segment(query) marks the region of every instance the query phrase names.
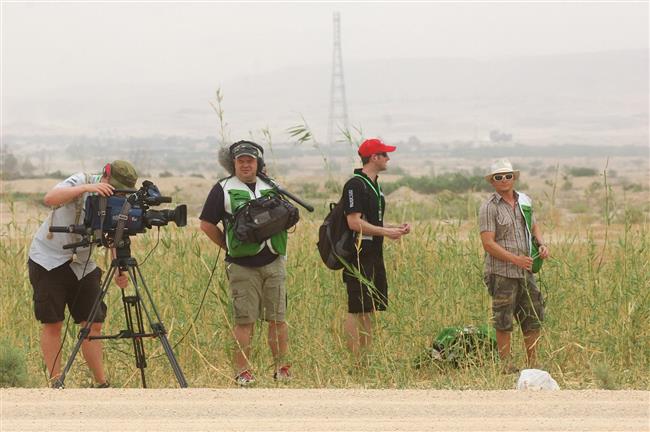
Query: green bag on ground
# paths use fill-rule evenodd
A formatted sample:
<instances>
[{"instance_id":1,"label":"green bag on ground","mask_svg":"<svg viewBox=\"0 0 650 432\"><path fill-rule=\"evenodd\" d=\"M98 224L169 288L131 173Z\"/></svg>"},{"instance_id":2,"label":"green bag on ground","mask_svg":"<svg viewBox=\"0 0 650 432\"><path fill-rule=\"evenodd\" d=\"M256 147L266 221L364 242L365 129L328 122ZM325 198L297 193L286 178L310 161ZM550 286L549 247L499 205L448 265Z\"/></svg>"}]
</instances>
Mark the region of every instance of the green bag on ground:
<instances>
[{"instance_id":1,"label":"green bag on ground","mask_svg":"<svg viewBox=\"0 0 650 432\"><path fill-rule=\"evenodd\" d=\"M482 358L491 358L497 351L496 333L493 327L486 324L477 326L451 327L443 328L436 337L431 347L416 359L415 367L419 368L429 363L436 362L447 362L457 367L465 363L474 363Z\"/></svg>"}]
</instances>

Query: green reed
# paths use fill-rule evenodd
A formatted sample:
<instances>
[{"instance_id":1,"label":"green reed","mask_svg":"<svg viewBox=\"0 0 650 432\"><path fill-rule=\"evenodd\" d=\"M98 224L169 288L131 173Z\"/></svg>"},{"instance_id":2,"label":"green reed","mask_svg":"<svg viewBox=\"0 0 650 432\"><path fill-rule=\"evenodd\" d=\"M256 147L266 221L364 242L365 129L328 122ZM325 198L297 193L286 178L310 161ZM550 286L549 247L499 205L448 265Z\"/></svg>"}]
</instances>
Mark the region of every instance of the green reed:
<instances>
[{"instance_id":1,"label":"green reed","mask_svg":"<svg viewBox=\"0 0 650 432\"><path fill-rule=\"evenodd\" d=\"M399 241L385 240L385 254L389 283L389 310L376 316L374 348L363 367L357 367L346 351L342 323L346 313L346 296L340 273L325 269L316 251L317 231L325 206L314 214L306 214L290 237L288 265L288 321L290 328L290 359L295 377L288 387L492 389L512 388L516 377L499 375L499 364L487 355L475 364L457 368L437 364L415 370L414 361L431 343L442 327L490 322L490 300L482 280L483 254L477 230L475 213L467 220L439 219L428 205L409 203L390 205L386 221L414 223L413 232ZM609 225L607 249L591 227L570 226L562 232L546 232L552 255L539 275L539 284L546 299L546 320L540 344L540 362L564 388L650 388L650 297L650 235L647 224ZM192 223L184 229L170 226L133 237L132 254L142 263L141 268L190 387L232 387L232 313L222 254ZM3 236L0 247L2 300L0 320L3 340L25 351L30 386L44 386L46 379L39 348L39 325L33 318L31 292L25 264L32 235L44 211L19 212L34 216L26 221L14 213L11 220L2 221ZM140 383L129 340L104 342L106 369L113 386L138 387ZM148 384L153 387L173 387L177 384L158 340L146 340ZM273 364L266 341L266 324L258 323L255 329L252 360L260 387L276 386L271 377ZM106 299L109 311L104 333L114 334L125 327L119 287L112 285ZM91 379L80 354L67 380L68 386L88 386ZM64 362L77 338L78 327L70 323L62 353ZM524 360L521 336L514 332L513 351L520 367ZM102 249L95 253L96 260L106 269Z\"/></svg>"}]
</instances>

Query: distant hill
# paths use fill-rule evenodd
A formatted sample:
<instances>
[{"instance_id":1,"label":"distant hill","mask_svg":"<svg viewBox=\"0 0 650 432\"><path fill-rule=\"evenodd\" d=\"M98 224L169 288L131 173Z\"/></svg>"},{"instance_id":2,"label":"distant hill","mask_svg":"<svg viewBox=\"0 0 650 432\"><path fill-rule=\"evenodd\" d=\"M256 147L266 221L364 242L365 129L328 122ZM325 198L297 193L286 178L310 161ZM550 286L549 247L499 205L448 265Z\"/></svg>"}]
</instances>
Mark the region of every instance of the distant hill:
<instances>
[{"instance_id":1,"label":"distant hill","mask_svg":"<svg viewBox=\"0 0 650 432\"><path fill-rule=\"evenodd\" d=\"M396 59L357 62L344 56L347 97L351 123L361 127L367 135L379 135L393 141L405 141L412 136L427 142L458 140L488 143L490 131L498 131L528 144L648 145L648 51L615 51L567 55L481 59L436 58ZM218 76L203 82L185 82L156 85L133 83L96 89L64 89L37 100L5 101L4 134L36 133L146 135L151 134L196 136L218 135L217 118L208 102L220 84ZM223 84L225 118L235 138L268 126L275 141L287 140L286 128L300 123L302 114L313 128L319 140L324 141L329 105L330 65L312 65L287 68L260 75L253 72Z\"/></svg>"}]
</instances>

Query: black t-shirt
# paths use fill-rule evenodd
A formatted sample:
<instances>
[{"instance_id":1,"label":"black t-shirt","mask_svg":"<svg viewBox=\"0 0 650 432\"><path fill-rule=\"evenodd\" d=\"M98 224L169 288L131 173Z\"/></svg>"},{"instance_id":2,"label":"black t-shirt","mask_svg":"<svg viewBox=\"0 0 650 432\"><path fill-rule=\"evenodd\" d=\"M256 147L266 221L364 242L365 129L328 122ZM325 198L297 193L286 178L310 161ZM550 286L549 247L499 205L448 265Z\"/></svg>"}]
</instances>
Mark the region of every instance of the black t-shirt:
<instances>
[{"instance_id":1,"label":"black t-shirt","mask_svg":"<svg viewBox=\"0 0 650 432\"><path fill-rule=\"evenodd\" d=\"M227 214L224 205L224 191L221 185L217 182L213 187L208 195L199 219L216 225L221 221L225 231L225 218ZM225 260L228 262L247 267L260 267L268 264L274 261L279 256L271 252L267 245L257 255L246 257L239 257L235 258L227 254ZM247 183L247 185L254 193L256 183Z\"/></svg>"},{"instance_id":2,"label":"black t-shirt","mask_svg":"<svg viewBox=\"0 0 650 432\"><path fill-rule=\"evenodd\" d=\"M354 173L364 177L360 178L356 175L347 181L343 189L342 199L345 205L344 210L345 214L358 213L362 213L362 218L372 225L379 226L383 226L383 218L385 207L385 200L377 179L373 182L361 169L355 169ZM363 238L361 246L363 256L365 251L382 255L383 236L373 236L371 240Z\"/></svg>"}]
</instances>

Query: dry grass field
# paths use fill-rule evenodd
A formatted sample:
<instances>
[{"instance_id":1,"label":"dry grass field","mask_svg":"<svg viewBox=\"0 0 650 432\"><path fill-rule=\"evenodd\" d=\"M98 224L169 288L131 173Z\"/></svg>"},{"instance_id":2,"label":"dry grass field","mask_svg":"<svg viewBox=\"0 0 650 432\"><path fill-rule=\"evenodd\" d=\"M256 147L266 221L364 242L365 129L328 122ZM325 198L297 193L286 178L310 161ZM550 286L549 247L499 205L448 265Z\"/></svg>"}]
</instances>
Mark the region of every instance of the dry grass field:
<instances>
[{"instance_id":1,"label":"dry grass field","mask_svg":"<svg viewBox=\"0 0 650 432\"><path fill-rule=\"evenodd\" d=\"M413 222L414 233L399 242L386 243L391 307L377 319L377 343L366 370L354 370L344 348L341 324L345 311L345 294L338 275L321 265L315 246L317 229L329 200L336 198L324 185L317 172L304 178L278 175L284 187L312 202L318 210L312 214L302 211L302 220L290 237L288 276L292 361L297 375L290 387L497 389L512 388L512 379L498 375L498 366L490 359L459 369L440 364L413 370L413 362L444 326L477 324L489 322L489 299L482 282L483 254L476 228L476 211L486 192L428 195L402 188L388 195L387 222ZM650 362L649 297L650 251L648 173L643 165L609 161L609 169L618 171L612 176L570 177L547 162L532 176L525 173L531 162L522 161L522 186L536 201L537 213L552 254L538 278L547 302L547 319L541 346L542 363L564 388L649 389L650 381L646 366ZM133 238L133 256L141 262L149 255L142 269L170 334L169 338L192 387L230 387L231 315L222 261L223 257L198 229L198 214L214 179L194 177L151 178L165 195L172 195L175 204L188 203L189 227L154 229ZM58 181L51 178L2 182L0 234L2 241L2 326L4 343L17 348L23 357L29 378L25 385L41 387L46 380L38 347L38 328L31 311L31 291L25 266L31 236L48 211L41 203L43 194ZM139 381L128 344L119 342L106 342L106 361L111 381L118 387L138 387ZM148 371L152 387L173 387L175 383L159 344L150 340L146 346L150 358ZM263 338L263 324L256 333L254 360L262 387L273 386L269 370L271 363ZM114 333L122 329L122 304L116 292L110 291L107 300L110 310L105 332ZM67 383L72 387L87 385L89 378L79 358ZM66 358L76 337L75 325L70 325L62 353ZM514 341L518 362L522 362L519 336L516 332ZM107 266L103 251L95 252L100 265ZM386 184L400 177L393 174L381 177ZM304 183L314 183L316 188L304 189ZM450 169L457 161L446 161Z\"/></svg>"},{"instance_id":2,"label":"dry grass field","mask_svg":"<svg viewBox=\"0 0 650 432\"><path fill-rule=\"evenodd\" d=\"M620 169L617 176L570 177L547 166L533 175L522 174L523 187L535 199L540 223L553 253L538 277L546 300L547 316L540 348L541 367L550 372L564 391L535 393L514 391L517 375L501 376L498 363L489 353L458 367L435 363L416 369L413 365L443 326L488 323L489 299L482 282L483 254L477 232L476 211L486 192L425 194L402 187L388 195L388 222L413 222L413 233L401 241L386 243L391 307L376 320L376 344L365 368L356 369L346 353L341 324L345 313L345 294L338 274L323 268L315 248L316 232L329 200L335 199L316 170L309 177L279 176L284 187L316 205L316 213L301 212L302 220L290 237L288 275L291 358L295 378L281 388L271 379L272 362L264 342L265 325L257 326L252 361L258 377L257 389L235 390L231 376L231 312L221 255L198 229L198 214L214 178L184 177L151 178L165 194L188 205L189 225L184 228L169 226L133 237L133 249L169 333L169 339L191 388L180 391L159 342L146 340L148 386L161 390L143 392L129 342L105 341L105 365L113 388L100 394L86 388L92 381L79 355L62 391L43 389L1 389L0 430L72 430L358 430L650 430L650 377L647 366L650 362L650 208L647 169ZM31 237L48 210L41 203L42 197L58 180L36 179L1 182L0 231L2 349L13 352L23 373L19 386L43 388L47 381L39 350L39 327L32 314L31 291L25 265ZM110 309L104 332L112 335L124 328L123 309L117 287L111 287L106 300ZM76 338L77 329L71 323L61 354L66 360ZM521 337L515 332L513 345L518 364L523 364ZM108 266L103 251L94 253L101 266ZM381 177L386 184L400 177L394 174Z\"/></svg>"}]
</instances>

